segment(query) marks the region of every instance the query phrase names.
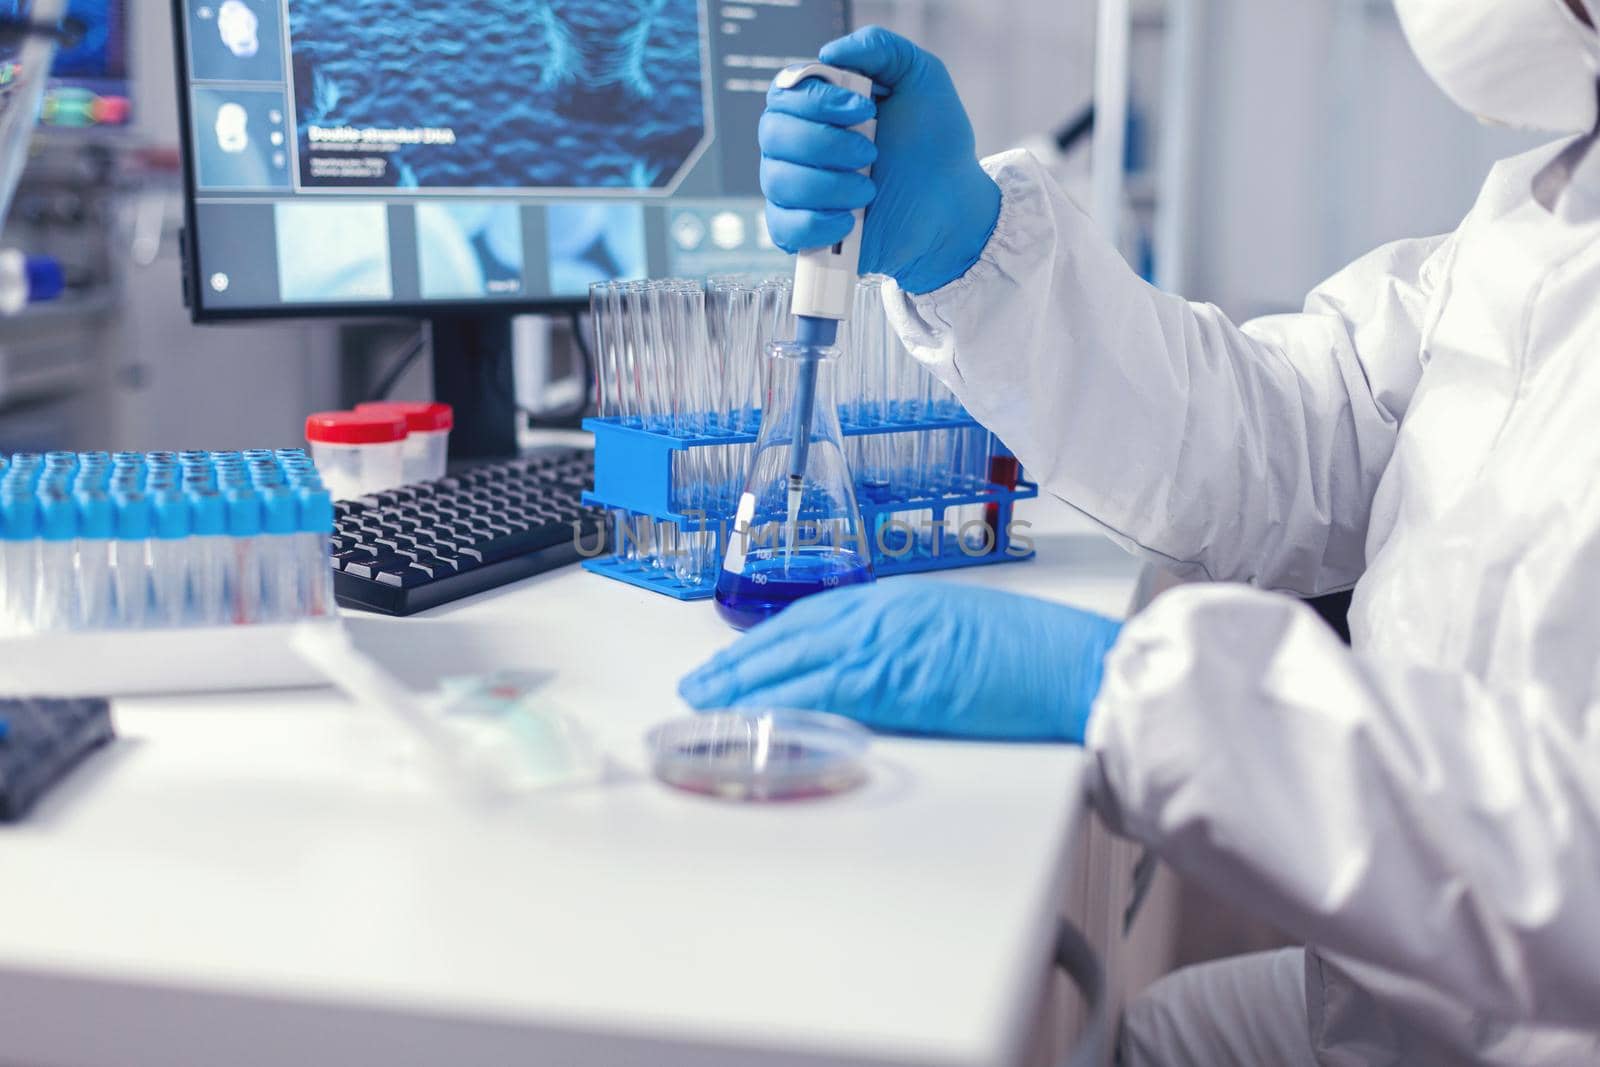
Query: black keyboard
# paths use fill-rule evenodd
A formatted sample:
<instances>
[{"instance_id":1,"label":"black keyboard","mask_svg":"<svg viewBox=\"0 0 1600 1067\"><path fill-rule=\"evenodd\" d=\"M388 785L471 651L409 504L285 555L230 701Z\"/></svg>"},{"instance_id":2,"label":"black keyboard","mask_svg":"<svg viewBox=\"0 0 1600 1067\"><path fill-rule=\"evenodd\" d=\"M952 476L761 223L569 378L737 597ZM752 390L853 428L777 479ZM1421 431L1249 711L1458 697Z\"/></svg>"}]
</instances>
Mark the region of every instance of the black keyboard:
<instances>
[{"instance_id":1,"label":"black keyboard","mask_svg":"<svg viewBox=\"0 0 1600 1067\"><path fill-rule=\"evenodd\" d=\"M5 699L0 699L0 718L4 723L0 735L0 823L20 819L35 801L93 750L114 737L108 702L102 699Z\"/></svg>"},{"instance_id":2,"label":"black keyboard","mask_svg":"<svg viewBox=\"0 0 1600 1067\"><path fill-rule=\"evenodd\" d=\"M332 540L335 595L341 606L396 616L408 615L580 560L584 549L592 554L603 531L602 511L582 506L581 493L593 483L593 453L587 450L566 449L541 455L484 465L440 479L336 503L336 528Z\"/></svg>"}]
</instances>

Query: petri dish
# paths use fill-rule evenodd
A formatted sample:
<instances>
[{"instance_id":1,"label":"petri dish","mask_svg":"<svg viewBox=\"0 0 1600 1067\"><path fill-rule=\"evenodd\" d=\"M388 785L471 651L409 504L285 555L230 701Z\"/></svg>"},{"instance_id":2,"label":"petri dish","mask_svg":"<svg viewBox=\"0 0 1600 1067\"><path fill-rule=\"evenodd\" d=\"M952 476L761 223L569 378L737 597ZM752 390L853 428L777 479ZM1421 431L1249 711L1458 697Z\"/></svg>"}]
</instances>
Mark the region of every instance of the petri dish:
<instances>
[{"instance_id":1,"label":"petri dish","mask_svg":"<svg viewBox=\"0 0 1600 1067\"><path fill-rule=\"evenodd\" d=\"M830 714L776 709L709 712L667 722L650 730L645 739L655 776L667 785L693 793L737 801L781 801L833 796L857 787L867 779L866 754L872 734L854 721Z\"/></svg>"}]
</instances>

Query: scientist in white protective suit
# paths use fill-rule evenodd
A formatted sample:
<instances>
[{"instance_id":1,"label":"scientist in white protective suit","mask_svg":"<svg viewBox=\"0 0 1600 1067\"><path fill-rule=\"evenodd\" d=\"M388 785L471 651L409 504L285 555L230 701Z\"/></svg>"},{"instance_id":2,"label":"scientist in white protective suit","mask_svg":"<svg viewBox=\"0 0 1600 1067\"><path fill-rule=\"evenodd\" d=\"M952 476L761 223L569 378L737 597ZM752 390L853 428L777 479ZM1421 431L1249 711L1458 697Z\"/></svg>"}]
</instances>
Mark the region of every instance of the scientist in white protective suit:
<instances>
[{"instance_id":1,"label":"scientist in white protective suit","mask_svg":"<svg viewBox=\"0 0 1600 1067\"><path fill-rule=\"evenodd\" d=\"M1396 0L1403 29L1428 72L1457 103L1487 120L1573 136L1498 165L1454 234L1397 242L1361 258L1310 294L1303 312L1234 325L1218 311L1145 286L1028 154L975 160L970 124L941 62L898 36L867 28L823 48L821 60L869 74L880 88L876 104L814 80L771 94L760 132L770 232L788 250L833 244L868 203L862 270L890 274L889 313L904 340L1047 488L1138 552L1205 582L1173 589L1124 625L1064 606L973 588L915 581L858 587L808 599L748 634L681 682L691 705L805 706L845 713L879 728L948 736L1082 741L1096 761L1095 802L1118 829L1151 845L1181 873L1292 934L1308 948L1214 963L1170 976L1128 1008L1119 1049L1125 1065L1600 1065L1600 148L1596 148L1599 0ZM1351 649L1296 599L1354 586ZM876 148L847 127L877 114Z\"/></svg>"}]
</instances>

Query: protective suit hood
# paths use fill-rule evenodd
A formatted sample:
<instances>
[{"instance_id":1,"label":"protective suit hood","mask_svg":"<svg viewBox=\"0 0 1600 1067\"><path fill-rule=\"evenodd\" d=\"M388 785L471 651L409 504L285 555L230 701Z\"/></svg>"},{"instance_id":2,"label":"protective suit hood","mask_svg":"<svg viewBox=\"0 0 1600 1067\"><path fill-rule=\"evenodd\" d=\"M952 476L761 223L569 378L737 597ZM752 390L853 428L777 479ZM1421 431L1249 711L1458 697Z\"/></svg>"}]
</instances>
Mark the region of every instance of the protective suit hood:
<instances>
[{"instance_id":1,"label":"protective suit hood","mask_svg":"<svg viewBox=\"0 0 1600 1067\"><path fill-rule=\"evenodd\" d=\"M1453 101L1486 122L1554 133L1589 133L1595 129L1600 110L1597 104L1597 78L1600 74L1600 34L1582 22L1562 0L1396 0L1397 13L1410 45L1428 74ZM1592 17L1600 8L1598 0L1582 0Z\"/></svg>"}]
</instances>

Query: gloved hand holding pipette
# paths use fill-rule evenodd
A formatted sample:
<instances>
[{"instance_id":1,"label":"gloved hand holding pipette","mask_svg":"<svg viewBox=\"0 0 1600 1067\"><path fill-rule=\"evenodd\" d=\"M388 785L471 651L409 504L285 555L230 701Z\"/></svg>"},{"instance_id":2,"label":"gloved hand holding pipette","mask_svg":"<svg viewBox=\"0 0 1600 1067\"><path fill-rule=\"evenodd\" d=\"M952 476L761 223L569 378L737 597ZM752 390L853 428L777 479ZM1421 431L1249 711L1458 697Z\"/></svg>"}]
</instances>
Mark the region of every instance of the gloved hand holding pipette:
<instances>
[{"instance_id":1,"label":"gloved hand holding pipette","mask_svg":"<svg viewBox=\"0 0 1600 1067\"><path fill-rule=\"evenodd\" d=\"M902 581L833 591L803 600L755 629L680 681L679 692L695 708L759 707L819 710L846 715L876 729L943 736L1012 740L1082 741L1102 673L1102 662L1120 631L1120 623L1068 606L983 588L940 583Z\"/></svg>"},{"instance_id":2,"label":"gloved hand holding pipette","mask_svg":"<svg viewBox=\"0 0 1600 1067\"><path fill-rule=\"evenodd\" d=\"M852 212L871 205L862 232L859 272L889 274L908 292L925 294L964 274L979 257L997 222L1001 201L1000 189L977 162L972 127L949 75L938 58L880 27L867 27L822 48L821 62L868 76L882 96L875 104L843 88L808 79L790 88L775 82L759 132L768 229L777 246L792 251L830 246L851 232ZM878 119L875 144L853 131L861 122ZM870 181L855 171L870 166Z\"/></svg>"}]
</instances>

